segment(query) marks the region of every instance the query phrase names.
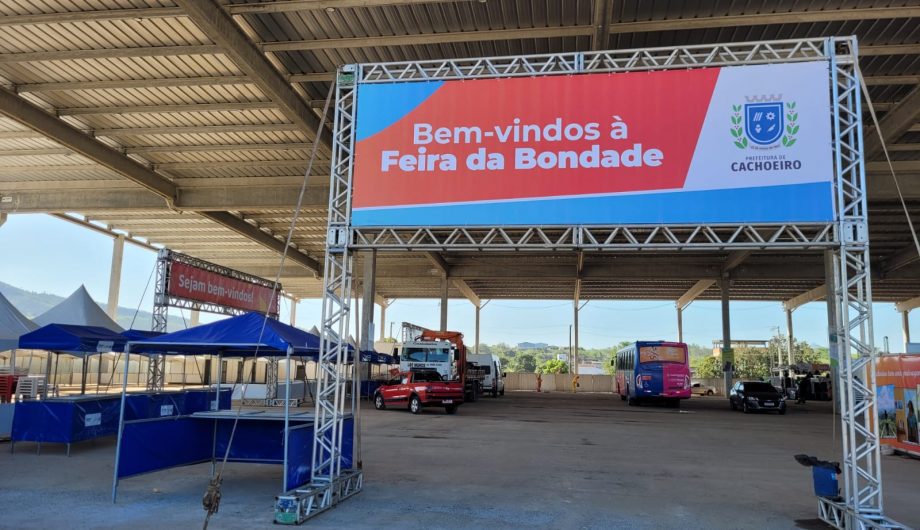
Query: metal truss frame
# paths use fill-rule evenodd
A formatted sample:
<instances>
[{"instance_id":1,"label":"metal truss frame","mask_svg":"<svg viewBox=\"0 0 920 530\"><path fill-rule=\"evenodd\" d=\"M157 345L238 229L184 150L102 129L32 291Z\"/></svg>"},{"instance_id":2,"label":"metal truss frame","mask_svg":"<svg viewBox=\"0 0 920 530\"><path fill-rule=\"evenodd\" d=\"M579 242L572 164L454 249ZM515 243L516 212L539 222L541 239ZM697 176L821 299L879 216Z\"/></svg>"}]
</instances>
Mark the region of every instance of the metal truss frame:
<instances>
[{"instance_id":1,"label":"metal truss frame","mask_svg":"<svg viewBox=\"0 0 920 530\"><path fill-rule=\"evenodd\" d=\"M837 316L830 332L840 366L838 388L841 395L844 478L844 503L819 498L819 517L838 528L896 528L898 524L883 517L877 426L871 419L876 406L872 390L875 380L865 176L855 37L844 37L540 55L385 63L343 66L338 75L323 306L322 343L319 364L312 483L303 491L311 500L301 521L337 503L333 492L343 477L355 478L351 472L342 473L339 464L346 381L344 340L348 335L353 251L377 249L391 251L585 251L788 249L823 249L833 251L836 271L831 294ZM835 171L835 221L830 223L606 226L354 227L350 224L355 115L358 84L628 72L797 62L826 61L830 65Z\"/></svg>"},{"instance_id":2,"label":"metal truss frame","mask_svg":"<svg viewBox=\"0 0 920 530\"><path fill-rule=\"evenodd\" d=\"M274 288L277 293L281 293L281 285L268 280L167 249L160 249L157 255L152 330L165 333L167 329L169 307L202 311L231 316L237 316L248 312L242 309L170 295L168 290L170 263L175 262L183 263L206 271L249 283L256 284L269 289ZM164 355L151 355L148 360L146 384L147 390L155 391L165 389L165 369L166 363ZM277 359L272 359L275 365L273 385L269 381L268 390L274 399L277 388ZM268 315L277 320L280 301ZM266 398L265 404L269 404Z\"/></svg>"},{"instance_id":3,"label":"metal truss frame","mask_svg":"<svg viewBox=\"0 0 920 530\"><path fill-rule=\"evenodd\" d=\"M280 522L278 513L297 511L293 522L300 523L360 491L363 486L363 474L354 458L352 469L343 472L341 466L344 423L346 416L354 417L357 400L349 399L347 394L359 362L348 364L349 319L352 301L353 258L349 240L352 170L357 85L353 65L340 67L337 77L333 140L332 167L330 182L329 217L324 268L321 337L315 397L315 421L310 484L279 496L276 503L276 522Z\"/></svg>"}]
</instances>

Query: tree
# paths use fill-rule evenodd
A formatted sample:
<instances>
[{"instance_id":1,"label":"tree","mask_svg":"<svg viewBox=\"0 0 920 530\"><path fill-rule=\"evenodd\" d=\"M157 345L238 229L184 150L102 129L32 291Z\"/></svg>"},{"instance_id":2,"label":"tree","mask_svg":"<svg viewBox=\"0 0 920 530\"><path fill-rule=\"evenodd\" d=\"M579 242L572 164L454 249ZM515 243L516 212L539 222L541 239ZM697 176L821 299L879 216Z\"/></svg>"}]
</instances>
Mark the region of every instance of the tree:
<instances>
[{"instance_id":1,"label":"tree","mask_svg":"<svg viewBox=\"0 0 920 530\"><path fill-rule=\"evenodd\" d=\"M537 369L538 373L551 374L561 374L568 373L568 366L566 362L556 359L552 359L544 362Z\"/></svg>"},{"instance_id":2,"label":"tree","mask_svg":"<svg viewBox=\"0 0 920 530\"><path fill-rule=\"evenodd\" d=\"M719 357L710 355L706 357L694 357L691 361L691 365L695 373L696 377L703 378L716 378L722 376L722 363Z\"/></svg>"},{"instance_id":3,"label":"tree","mask_svg":"<svg viewBox=\"0 0 920 530\"><path fill-rule=\"evenodd\" d=\"M516 372L527 372L531 373L535 371L537 367L537 363L535 355L531 353L521 353L516 356L509 362L509 366Z\"/></svg>"}]
</instances>

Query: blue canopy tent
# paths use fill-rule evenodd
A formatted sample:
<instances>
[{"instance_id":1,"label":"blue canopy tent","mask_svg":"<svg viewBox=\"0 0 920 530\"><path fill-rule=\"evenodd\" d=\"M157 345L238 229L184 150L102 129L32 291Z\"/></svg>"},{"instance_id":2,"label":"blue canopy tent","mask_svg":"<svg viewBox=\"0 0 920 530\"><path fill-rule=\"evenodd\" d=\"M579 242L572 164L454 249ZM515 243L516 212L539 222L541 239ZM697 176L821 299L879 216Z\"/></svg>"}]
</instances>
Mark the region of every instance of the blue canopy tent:
<instances>
[{"instance_id":1,"label":"blue canopy tent","mask_svg":"<svg viewBox=\"0 0 920 530\"><path fill-rule=\"evenodd\" d=\"M106 327L51 323L21 336L19 340L19 348L24 349L43 350L59 354L64 353L83 359L83 366L81 382L81 394L85 394L86 388L86 378L87 356L109 352L122 352L129 338ZM50 381L50 354L47 374Z\"/></svg>"},{"instance_id":2,"label":"blue canopy tent","mask_svg":"<svg viewBox=\"0 0 920 530\"><path fill-rule=\"evenodd\" d=\"M291 376L291 357L295 355L317 360L320 347L320 337L255 312L251 312L239 316L171 333L150 339L130 341L125 348L126 355L137 353L152 355L195 355L216 354L220 357L286 357L286 388L284 412L283 448L284 482L285 490L301 478L296 465L289 471L295 475L289 482L288 458L291 433L290 400ZM119 426L112 494L115 501L119 477L136 474L190 462L202 455L188 456L187 460L138 465L134 457L138 444L132 441L126 447L127 456L125 462L121 461L123 440L125 436L125 423L123 418ZM214 427L214 447L218 447L218 428ZM125 405L126 387L122 389L122 412ZM133 425L129 427L153 428L151 424L145 426ZM176 425L162 424L164 429L172 428ZM215 422L225 418L212 417ZM218 376L218 393L221 384ZM302 436L302 429L295 435Z\"/></svg>"},{"instance_id":3,"label":"blue canopy tent","mask_svg":"<svg viewBox=\"0 0 920 530\"><path fill-rule=\"evenodd\" d=\"M161 336L165 334L161 332L133 329L128 329L121 333L128 341L139 341L152 339Z\"/></svg>"},{"instance_id":4,"label":"blue canopy tent","mask_svg":"<svg viewBox=\"0 0 920 530\"><path fill-rule=\"evenodd\" d=\"M122 352L129 339L124 335L103 327L62 324L49 324L19 337L19 349L29 349L44 350L59 353L65 353L81 357L92 354L107 352Z\"/></svg>"}]
</instances>

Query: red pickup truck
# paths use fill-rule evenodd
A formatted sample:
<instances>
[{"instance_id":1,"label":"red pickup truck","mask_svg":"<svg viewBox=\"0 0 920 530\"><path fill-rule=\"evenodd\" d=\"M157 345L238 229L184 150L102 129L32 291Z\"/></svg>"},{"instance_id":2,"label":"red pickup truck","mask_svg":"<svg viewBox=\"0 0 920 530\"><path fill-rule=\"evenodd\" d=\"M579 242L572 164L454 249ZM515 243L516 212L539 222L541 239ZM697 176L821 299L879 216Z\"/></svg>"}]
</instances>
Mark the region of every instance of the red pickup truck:
<instances>
[{"instance_id":1,"label":"red pickup truck","mask_svg":"<svg viewBox=\"0 0 920 530\"><path fill-rule=\"evenodd\" d=\"M379 387L374 396L375 409L382 410L389 406L406 406L414 414L420 414L423 408L430 406L444 407L447 414L454 414L463 402L464 388L462 381L444 381L439 373L434 370L420 370L400 373L397 378Z\"/></svg>"}]
</instances>

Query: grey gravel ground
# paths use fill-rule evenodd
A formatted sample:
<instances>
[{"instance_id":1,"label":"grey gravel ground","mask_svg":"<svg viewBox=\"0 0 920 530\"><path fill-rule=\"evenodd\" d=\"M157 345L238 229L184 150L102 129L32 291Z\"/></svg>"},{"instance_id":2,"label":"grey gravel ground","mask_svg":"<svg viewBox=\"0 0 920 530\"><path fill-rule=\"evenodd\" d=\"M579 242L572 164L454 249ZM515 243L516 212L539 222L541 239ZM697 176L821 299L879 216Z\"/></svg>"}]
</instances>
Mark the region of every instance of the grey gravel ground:
<instances>
[{"instance_id":1,"label":"grey gravel ground","mask_svg":"<svg viewBox=\"0 0 920 530\"><path fill-rule=\"evenodd\" d=\"M730 411L724 398L693 398L679 411L655 407L630 408L611 395L510 393L502 398L464 405L455 417L434 408L417 417L402 411L364 411L365 491L307 524L317 528L533 528L815 528L816 504L810 490L810 470L796 464L791 455L802 452L830 458L838 445L832 433L836 420L825 402L790 407L788 415L746 415ZM200 528L204 518L199 502L207 482L209 464L173 469L122 481L118 505L109 503L114 441L106 440L76 445L71 458L64 457L63 448L45 445L40 456L30 444L17 444L16 453L10 455L7 444L0 445L0 528L122 528L143 529ZM271 528L272 500L280 483L280 466L230 464L224 480L222 506L209 527L216 529ZM920 461L883 456L887 514L914 527L920 527Z\"/></svg>"}]
</instances>

